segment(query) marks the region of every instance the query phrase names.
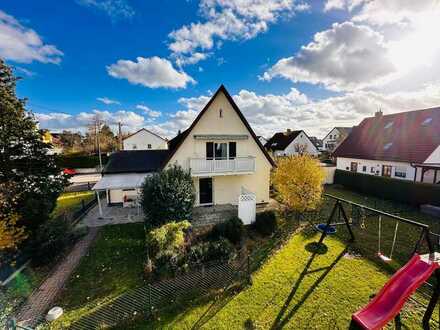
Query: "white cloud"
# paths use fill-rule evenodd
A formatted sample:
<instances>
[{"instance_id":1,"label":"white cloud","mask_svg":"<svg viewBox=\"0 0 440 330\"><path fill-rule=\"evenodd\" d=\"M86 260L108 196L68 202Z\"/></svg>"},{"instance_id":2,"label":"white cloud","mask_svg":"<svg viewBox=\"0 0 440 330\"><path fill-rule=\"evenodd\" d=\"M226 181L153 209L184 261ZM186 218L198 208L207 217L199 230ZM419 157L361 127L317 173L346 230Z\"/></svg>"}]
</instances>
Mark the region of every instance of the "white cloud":
<instances>
[{"instance_id":1,"label":"white cloud","mask_svg":"<svg viewBox=\"0 0 440 330\"><path fill-rule=\"evenodd\" d=\"M107 66L107 70L110 76L121 79L127 79L130 83L142 85L146 87L155 88L163 87L170 88L183 88L190 83L195 83L194 79L192 78L183 71L177 71L173 66L171 62L166 59L165 59L156 56L149 58L138 57L136 61L124 60L119 60L114 64Z\"/></svg>"},{"instance_id":2,"label":"white cloud","mask_svg":"<svg viewBox=\"0 0 440 330\"><path fill-rule=\"evenodd\" d=\"M351 11L352 10L364 2L366 0L329 0L325 3L324 10L325 11L336 10L347 10Z\"/></svg>"},{"instance_id":3,"label":"white cloud","mask_svg":"<svg viewBox=\"0 0 440 330\"><path fill-rule=\"evenodd\" d=\"M95 8L107 14L111 19L115 21L119 19L128 19L132 18L135 14L134 10L129 4L126 0L77 0L77 3L84 6L89 7Z\"/></svg>"},{"instance_id":4,"label":"white cloud","mask_svg":"<svg viewBox=\"0 0 440 330\"><path fill-rule=\"evenodd\" d=\"M214 48L215 46L220 47L223 41L228 40L244 40L251 39L263 32L267 31L269 24L277 22L282 14L292 15L296 12L307 10L310 7L305 3L294 0L202 0L199 5L200 13L204 21L182 26L182 27L173 31L169 34L170 41L169 48L173 53L173 57L179 58L182 64L193 64L205 58L199 55ZM183 60L186 56L189 60ZM197 54L196 58L193 56Z\"/></svg>"},{"instance_id":5,"label":"white cloud","mask_svg":"<svg viewBox=\"0 0 440 330\"><path fill-rule=\"evenodd\" d=\"M0 58L22 63L30 63L34 61L45 63L53 63L57 64L61 62L63 54L56 46L44 43L42 39L37 32L22 25L18 20L11 16L0 10Z\"/></svg>"},{"instance_id":6,"label":"white cloud","mask_svg":"<svg viewBox=\"0 0 440 330\"><path fill-rule=\"evenodd\" d=\"M115 104L118 105L121 103L119 101L110 99L107 97L98 97L97 100L107 105Z\"/></svg>"},{"instance_id":7,"label":"white cloud","mask_svg":"<svg viewBox=\"0 0 440 330\"><path fill-rule=\"evenodd\" d=\"M155 111L148 107L148 106L140 104L139 104L135 107L140 110L141 110L150 117L155 118L160 117L162 113L159 111Z\"/></svg>"},{"instance_id":8,"label":"white cloud","mask_svg":"<svg viewBox=\"0 0 440 330\"><path fill-rule=\"evenodd\" d=\"M262 79L267 80L279 76L296 82L300 81L315 84L322 84L331 90L351 90L379 84L386 81L395 71L395 67L387 55L387 46L382 35L367 26L360 26L350 22L334 23L330 29L315 34L313 41L306 46L303 46L297 54L291 57L281 59L263 75Z\"/></svg>"}]
</instances>

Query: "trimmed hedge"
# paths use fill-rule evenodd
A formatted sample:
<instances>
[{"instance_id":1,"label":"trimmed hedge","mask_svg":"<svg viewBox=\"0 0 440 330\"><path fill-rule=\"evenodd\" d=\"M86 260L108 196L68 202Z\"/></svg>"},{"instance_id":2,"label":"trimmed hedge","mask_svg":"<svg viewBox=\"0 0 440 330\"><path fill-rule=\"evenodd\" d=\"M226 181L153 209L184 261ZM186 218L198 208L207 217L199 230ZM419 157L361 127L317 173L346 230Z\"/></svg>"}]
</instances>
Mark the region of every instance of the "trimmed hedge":
<instances>
[{"instance_id":1,"label":"trimmed hedge","mask_svg":"<svg viewBox=\"0 0 440 330\"><path fill-rule=\"evenodd\" d=\"M379 176L369 175L360 173L356 173L342 170L335 170L334 184L339 184L358 192L375 196L381 198L414 205L428 204L440 206L440 185L424 183L419 183L407 180L403 180Z\"/></svg>"},{"instance_id":2,"label":"trimmed hedge","mask_svg":"<svg viewBox=\"0 0 440 330\"><path fill-rule=\"evenodd\" d=\"M93 168L99 165L99 155L59 155L56 161L58 166L62 168ZM108 158L106 154L101 155L103 166L107 163Z\"/></svg>"}]
</instances>

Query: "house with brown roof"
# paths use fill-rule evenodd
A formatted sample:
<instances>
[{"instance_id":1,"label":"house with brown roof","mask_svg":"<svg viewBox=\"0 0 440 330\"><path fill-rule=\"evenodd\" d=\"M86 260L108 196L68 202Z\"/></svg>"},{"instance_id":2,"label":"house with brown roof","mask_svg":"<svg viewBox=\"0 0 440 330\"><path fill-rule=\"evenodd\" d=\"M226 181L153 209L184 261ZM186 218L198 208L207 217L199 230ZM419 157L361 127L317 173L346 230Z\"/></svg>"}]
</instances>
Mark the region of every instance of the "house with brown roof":
<instances>
[{"instance_id":1,"label":"house with brown roof","mask_svg":"<svg viewBox=\"0 0 440 330\"><path fill-rule=\"evenodd\" d=\"M314 156L318 156L319 152L317 147L303 130L297 130L293 131L288 129L284 132L277 132L269 139L265 145L265 148L270 151L273 155L277 157L294 155L304 153Z\"/></svg>"},{"instance_id":2,"label":"house with brown roof","mask_svg":"<svg viewBox=\"0 0 440 330\"><path fill-rule=\"evenodd\" d=\"M322 140L322 150L331 152L335 150L337 146L345 140L352 130L352 127L333 127Z\"/></svg>"},{"instance_id":3,"label":"house with brown roof","mask_svg":"<svg viewBox=\"0 0 440 330\"><path fill-rule=\"evenodd\" d=\"M421 182L440 183L440 107L385 115L380 112L376 113L374 117L365 118L336 149L332 155L337 158L337 169L372 175L377 175L399 179L416 181Z\"/></svg>"},{"instance_id":4,"label":"house with brown roof","mask_svg":"<svg viewBox=\"0 0 440 330\"><path fill-rule=\"evenodd\" d=\"M261 144L244 116L224 86L222 85L212 97L188 129L180 133L174 138L169 141L167 150L141 150L123 151L112 154L104 170L102 179L94 186L94 190L107 192L107 202L113 204L121 204L129 195L131 199L136 198L146 177L173 164L177 164L191 172L196 192L196 206L205 206L231 204L237 206L241 193L246 192L252 194L255 198L256 203L267 203L269 198L270 172L275 163Z\"/></svg>"}]
</instances>

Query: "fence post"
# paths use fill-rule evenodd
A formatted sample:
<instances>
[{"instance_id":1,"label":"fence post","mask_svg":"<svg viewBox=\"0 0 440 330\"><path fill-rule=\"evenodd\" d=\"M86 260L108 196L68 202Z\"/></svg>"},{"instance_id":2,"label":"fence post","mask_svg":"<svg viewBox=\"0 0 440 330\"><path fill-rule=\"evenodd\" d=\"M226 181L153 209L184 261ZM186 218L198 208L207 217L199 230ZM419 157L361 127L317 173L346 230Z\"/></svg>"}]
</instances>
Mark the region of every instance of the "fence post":
<instances>
[{"instance_id":1,"label":"fence post","mask_svg":"<svg viewBox=\"0 0 440 330\"><path fill-rule=\"evenodd\" d=\"M85 203L83 198L81 201L82 209L83 212L85 209Z\"/></svg>"},{"instance_id":2,"label":"fence post","mask_svg":"<svg viewBox=\"0 0 440 330\"><path fill-rule=\"evenodd\" d=\"M151 285L152 284L148 283L148 288L149 302L149 306L150 312L152 315L153 311L152 299L151 290Z\"/></svg>"}]
</instances>

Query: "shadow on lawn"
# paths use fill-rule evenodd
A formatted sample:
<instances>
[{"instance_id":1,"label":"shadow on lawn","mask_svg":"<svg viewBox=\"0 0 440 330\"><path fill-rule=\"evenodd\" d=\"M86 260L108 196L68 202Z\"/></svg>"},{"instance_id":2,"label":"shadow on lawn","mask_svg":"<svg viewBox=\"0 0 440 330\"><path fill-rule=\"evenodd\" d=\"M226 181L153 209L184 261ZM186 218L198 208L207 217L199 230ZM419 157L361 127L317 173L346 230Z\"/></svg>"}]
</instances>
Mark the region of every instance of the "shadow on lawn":
<instances>
[{"instance_id":1,"label":"shadow on lawn","mask_svg":"<svg viewBox=\"0 0 440 330\"><path fill-rule=\"evenodd\" d=\"M309 270L316 256L322 254L323 250L325 252L327 247L317 246L312 243L305 248L309 251L313 251L304 269L301 273L292 290L278 314L271 328L272 329L280 329L284 327L295 314L316 288L325 278L329 273L345 254L348 250L348 246L343 250L329 266L323 267L317 269ZM298 303L289 310L289 306L303 280L306 276L324 270L326 271L317 279L303 295Z\"/></svg>"}]
</instances>

